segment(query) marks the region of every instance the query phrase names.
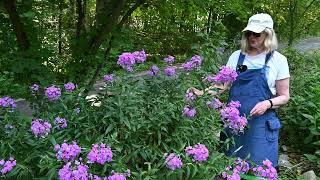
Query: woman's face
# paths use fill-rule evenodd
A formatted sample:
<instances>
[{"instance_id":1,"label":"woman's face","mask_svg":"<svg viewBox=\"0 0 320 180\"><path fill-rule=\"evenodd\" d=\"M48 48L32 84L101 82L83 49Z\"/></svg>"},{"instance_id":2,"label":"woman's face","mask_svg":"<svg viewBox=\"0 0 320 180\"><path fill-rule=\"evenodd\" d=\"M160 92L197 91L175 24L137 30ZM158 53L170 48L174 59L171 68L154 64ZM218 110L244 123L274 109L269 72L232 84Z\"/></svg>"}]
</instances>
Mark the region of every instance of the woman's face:
<instances>
[{"instance_id":1,"label":"woman's face","mask_svg":"<svg viewBox=\"0 0 320 180\"><path fill-rule=\"evenodd\" d=\"M263 33L255 33L250 31L246 31L245 34L246 37L248 41L248 46L249 44L250 49L258 49L256 50L263 49L264 47L264 41L266 37L266 33L262 32Z\"/></svg>"}]
</instances>

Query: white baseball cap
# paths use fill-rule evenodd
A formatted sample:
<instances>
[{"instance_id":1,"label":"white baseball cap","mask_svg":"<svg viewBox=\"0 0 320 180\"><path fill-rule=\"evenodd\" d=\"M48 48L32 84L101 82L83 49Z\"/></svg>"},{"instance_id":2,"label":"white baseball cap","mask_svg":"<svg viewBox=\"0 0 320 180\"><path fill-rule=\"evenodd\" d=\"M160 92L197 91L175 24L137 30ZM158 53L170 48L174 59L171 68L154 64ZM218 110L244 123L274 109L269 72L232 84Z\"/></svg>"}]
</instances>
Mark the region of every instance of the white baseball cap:
<instances>
[{"instance_id":1,"label":"white baseball cap","mask_svg":"<svg viewBox=\"0 0 320 180\"><path fill-rule=\"evenodd\" d=\"M250 17L247 24L246 28L244 28L242 32L247 31L251 31L256 33L260 33L266 29L267 28L273 29L273 21L270 15L269 14L261 13L260 14L256 14Z\"/></svg>"}]
</instances>

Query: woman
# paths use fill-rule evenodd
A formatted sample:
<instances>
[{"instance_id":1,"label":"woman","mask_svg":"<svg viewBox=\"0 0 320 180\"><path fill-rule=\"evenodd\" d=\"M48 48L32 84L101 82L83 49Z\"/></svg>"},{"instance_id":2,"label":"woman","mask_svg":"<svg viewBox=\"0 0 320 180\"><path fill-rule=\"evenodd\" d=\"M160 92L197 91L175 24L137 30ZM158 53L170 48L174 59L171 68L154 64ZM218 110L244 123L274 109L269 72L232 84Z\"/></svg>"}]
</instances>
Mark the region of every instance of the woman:
<instances>
[{"instance_id":1,"label":"woman","mask_svg":"<svg viewBox=\"0 0 320 180\"><path fill-rule=\"evenodd\" d=\"M249 126L243 134L237 135L232 135L230 131L226 129L222 139L233 136L236 144L227 151L226 155L234 155L243 159L248 158L258 165L262 165L262 161L268 159L272 162L274 167L278 167L278 147L279 129L281 126L280 122L275 112L275 109L287 103L289 99L289 70L286 57L274 50L277 48L277 39L273 27L273 21L270 15L266 14L256 14L249 18L247 26L242 32L241 49L234 52L229 58L227 65L237 71L238 75L237 79L232 84L230 90L229 101L240 101L241 105L239 109L240 113L248 117L248 124ZM190 89L199 95L204 93L196 89ZM223 91L230 85L224 85L221 90Z\"/></svg>"}]
</instances>

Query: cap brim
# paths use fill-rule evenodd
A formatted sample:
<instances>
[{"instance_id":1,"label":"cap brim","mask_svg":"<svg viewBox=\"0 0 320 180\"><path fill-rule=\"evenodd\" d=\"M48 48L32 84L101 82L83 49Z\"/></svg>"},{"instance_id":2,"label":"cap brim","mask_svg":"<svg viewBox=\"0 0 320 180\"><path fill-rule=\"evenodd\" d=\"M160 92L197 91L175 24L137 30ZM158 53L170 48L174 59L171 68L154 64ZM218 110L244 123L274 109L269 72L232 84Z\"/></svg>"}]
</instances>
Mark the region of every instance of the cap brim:
<instances>
[{"instance_id":1,"label":"cap brim","mask_svg":"<svg viewBox=\"0 0 320 180\"><path fill-rule=\"evenodd\" d=\"M251 31L256 33L260 33L265 30L266 27L262 26L252 25L247 26L245 29L244 28L242 32L247 31Z\"/></svg>"}]
</instances>

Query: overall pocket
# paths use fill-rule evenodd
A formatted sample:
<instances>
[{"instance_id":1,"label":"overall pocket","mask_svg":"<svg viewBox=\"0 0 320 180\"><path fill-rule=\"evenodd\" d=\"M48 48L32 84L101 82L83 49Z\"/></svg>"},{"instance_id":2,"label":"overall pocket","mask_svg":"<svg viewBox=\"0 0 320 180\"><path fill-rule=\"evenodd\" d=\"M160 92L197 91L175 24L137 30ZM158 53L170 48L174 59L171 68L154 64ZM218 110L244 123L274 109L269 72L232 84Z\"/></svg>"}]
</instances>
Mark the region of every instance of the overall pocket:
<instances>
[{"instance_id":1,"label":"overall pocket","mask_svg":"<svg viewBox=\"0 0 320 180\"><path fill-rule=\"evenodd\" d=\"M274 141L278 140L279 134L279 129L281 128L281 124L278 118L273 118L271 119L266 121L266 129L265 127L266 133L266 139L271 142Z\"/></svg>"}]
</instances>

